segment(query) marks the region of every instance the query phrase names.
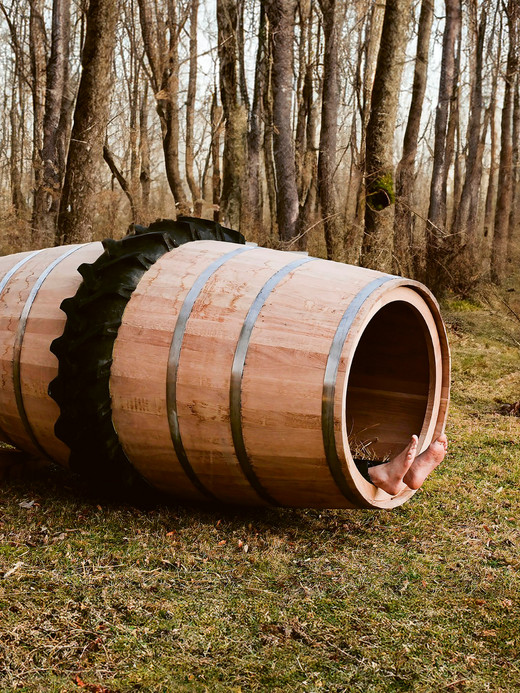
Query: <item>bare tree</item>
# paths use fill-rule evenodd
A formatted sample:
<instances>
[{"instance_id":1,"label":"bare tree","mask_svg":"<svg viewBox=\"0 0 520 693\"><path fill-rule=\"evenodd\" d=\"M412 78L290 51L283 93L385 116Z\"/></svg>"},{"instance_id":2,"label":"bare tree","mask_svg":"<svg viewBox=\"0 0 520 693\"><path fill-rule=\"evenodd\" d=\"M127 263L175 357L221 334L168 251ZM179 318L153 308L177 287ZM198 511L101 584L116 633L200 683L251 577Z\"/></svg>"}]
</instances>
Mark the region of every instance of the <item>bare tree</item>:
<instances>
[{"instance_id":1,"label":"bare tree","mask_svg":"<svg viewBox=\"0 0 520 693\"><path fill-rule=\"evenodd\" d=\"M488 49L487 56L487 61L492 63L491 78L490 100L484 117L489 123L489 168L485 202L483 227L482 232L482 241L484 252L482 272L489 273L491 266L491 251L495 206L497 194L497 175L498 171L497 152L497 130L496 123L497 97L501 68L502 54L503 24L502 15L499 11L499 6L497 3L493 26L493 35L496 35L496 54L493 55L492 42ZM485 139L487 133L482 134Z\"/></svg>"},{"instance_id":2,"label":"bare tree","mask_svg":"<svg viewBox=\"0 0 520 693\"><path fill-rule=\"evenodd\" d=\"M258 31L258 43L255 67L255 75L252 106L249 119L248 140L248 160L247 164L248 176L248 192L249 196L248 205L251 216L251 223L254 229L258 231L262 226L263 209L261 191L261 156L264 133L264 102L263 97L268 79L267 50L267 32L265 10L261 4Z\"/></svg>"},{"instance_id":3,"label":"bare tree","mask_svg":"<svg viewBox=\"0 0 520 693\"><path fill-rule=\"evenodd\" d=\"M53 0L52 12L50 53L46 68L46 86L43 110L42 137L40 160L41 169L36 178L32 226L32 243L39 246L51 245L55 237L62 188L65 172L66 154L70 132L72 96L71 92L69 60L70 48L70 0ZM35 47L35 51L41 51L43 46Z\"/></svg>"},{"instance_id":4,"label":"bare tree","mask_svg":"<svg viewBox=\"0 0 520 693\"><path fill-rule=\"evenodd\" d=\"M24 35L26 30L24 18L19 16L13 3L8 10L0 1L0 8L8 25L12 54L10 68L7 72L7 88L10 93L10 102L8 108L8 115L10 128L9 147L10 152L9 163L9 171L11 202L13 208L18 217L23 219L26 214L27 206L25 196L22 188L23 166L23 145L25 138L25 85L31 86L30 76L26 64L26 57L23 50Z\"/></svg>"},{"instance_id":5,"label":"bare tree","mask_svg":"<svg viewBox=\"0 0 520 693\"><path fill-rule=\"evenodd\" d=\"M244 100L244 90L241 86L239 54L239 28L240 9L236 0L217 0L218 44L220 71L220 90L225 126L221 202L221 215L230 225L239 228L243 205L248 202L242 195L245 173L247 138L247 109Z\"/></svg>"},{"instance_id":6,"label":"bare tree","mask_svg":"<svg viewBox=\"0 0 520 693\"><path fill-rule=\"evenodd\" d=\"M318 156L317 135L320 100L320 88L316 89L315 85L321 34L321 16L315 12L313 2L300 2L298 7L300 20L300 39L298 89L298 108L295 138L295 149L298 195L300 208L298 224L298 249L306 250L308 237L307 232L316 223L318 178ZM337 234L330 228L332 237ZM337 148L334 144L334 159ZM323 90L323 79L320 84Z\"/></svg>"},{"instance_id":7,"label":"bare tree","mask_svg":"<svg viewBox=\"0 0 520 693\"><path fill-rule=\"evenodd\" d=\"M150 199L151 173L149 136L148 119L148 85L145 83L141 100L139 115L139 138L140 160L140 170L139 179L141 191L142 208L141 213L144 221L148 221L150 214Z\"/></svg>"},{"instance_id":8,"label":"bare tree","mask_svg":"<svg viewBox=\"0 0 520 693\"><path fill-rule=\"evenodd\" d=\"M221 189L222 185L220 165L220 142L222 122L222 107L218 105L217 92L215 87L212 100L211 111L212 139L211 144L212 174L212 200L214 208L214 221L220 221L220 211Z\"/></svg>"},{"instance_id":9,"label":"bare tree","mask_svg":"<svg viewBox=\"0 0 520 693\"><path fill-rule=\"evenodd\" d=\"M508 254L508 262L512 259L515 241L518 240L520 232L520 74L517 70L514 92L512 137L513 141L512 162L512 199L509 223Z\"/></svg>"},{"instance_id":10,"label":"bare tree","mask_svg":"<svg viewBox=\"0 0 520 693\"><path fill-rule=\"evenodd\" d=\"M435 121L435 137L432 176L431 180L427 230L427 276L431 284L438 288L444 268L444 244L443 240L446 235L446 202L447 194L446 185L449 163L446 150L447 146L448 127L450 108L453 96L456 77L456 40L460 32L461 14L460 0L445 0L446 15L444 32L438 100Z\"/></svg>"},{"instance_id":11,"label":"bare tree","mask_svg":"<svg viewBox=\"0 0 520 693\"><path fill-rule=\"evenodd\" d=\"M381 3L371 3L364 19L363 26L360 30L355 73L354 88L357 107L359 114L359 136L357 131L357 123L358 119L355 114L352 119L351 140L355 154L350 179L353 190L349 197L356 198L355 217L352 227L345 240L346 251L351 262L357 263L360 257L365 218L365 189L364 185L366 169L366 142L367 128L370 116L371 97L376 67L385 10L385 5ZM359 137L359 145L356 144Z\"/></svg>"},{"instance_id":12,"label":"bare tree","mask_svg":"<svg viewBox=\"0 0 520 693\"><path fill-rule=\"evenodd\" d=\"M419 254L414 245L413 231L414 217L412 208L415 179L415 169L421 118L426 89L431 29L433 18L433 0L422 0L418 26L418 33L412 96L403 143L403 150L396 174L396 205L394 225L394 251L395 271L406 276L416 276Z\"/></svg>"},{"instance_id":13,"label":"bare tree","mask_svg":"<svg viewBox=\"0 0 520 693\"><path fill-rule=\"evenodd\" d=\"M289 241L297 235L297 227L299 212L294 146L292 130L292 90L294 48L294 26L296 6L296 0L263 0L270 25L273 61L272 71L273 107L273 135L277 190L277 218L279 238L283 241Z\"/></svg>"},{"instance_id":14,"label":"bare tree","mask_svg":"<svg viewBox=\"0 0 520 693\"><path fill-rule=\"evenodd\" d=\"M337 125L339 101L338 80L338 44L337 9L336 0L319 0L323 18L324 40L322 106L320 140L320 149L318 163L318 188L322 212L325 238L328 259L333 259L336 254L335 250L340 238L337 200L334 183L336 164L337 136Z\"/></svg>"},{"instance_id":15,"label":"bare tree","mask_svg":"<svg viewBox=\"0 0 520 693\"><path fill-rule=\"evenodd\" d=\"M197 60L197 35L199 0L191 0L189 39L189 71L188 88L186 102L186 121L185 154L186 178L191 192L193 205L201 198L201 192L194 175L194 126L195 104L197 84L197 71L198 67Z\"/></svg>"},{"instance_id":16,"label":"bare tree","mask_svg":"<svg viewBox=\"0 0 520 693\"><path fill-rule=\"evenodd\" d=\"M152 88L155 95L157 111L160 119L164 157L167 179L179 213L189 213L189 206L180 173L179 160L179 108L178 103L179 81L179 57L178 53L179 35L186 19L185 15L179 18L177 0L164 0L165 8L160 5L161 0L139 0L140 21L144 46L150 70L149 74Z\"/></svg>"},{"instance_id":17,"label":"bare tree","mask_svg":"<svg viewBox=\"0 0 520 693\"><path fill-rule=\"evenodd\" d=\"M512 180L513 142L512 138L514 97L515 84L519 64L518 55L517 36L519 9L516 0L509 0L507 8L507 18L509 37L509 44L505 80L501 127L501 145L498 178L500 182L496 206L492 252L491 272L493 280L497 283L501 283L505 277L508 254L509 224L512 200Z\"/></svg>"},{"instance_id":18,"label":"bare tree","mask_svg":"<svg viewBox=\"0 0 520 693\"><path fill-rule=\"evenodd\" d=\"M267 27L268 37L266 41L267 54L266 59L267 73L262 98L264 118L264 133L263 146L264 162L266 185L269 202L269 234L271 241L276 242L279 236L278 227L277 202L277 192L275 166L274 159L274 135L275 127L273 117L273 91L272 80L273 50L272 42L270 37L271 33L271 28L268 22Z\"/></svg>"},{"instance_id":19,"label":"bare tree","mask_svg":"<svg viewBox=\"0 0 520 693\"><path fill-rule=\"evenodd\" d=\"M470 29L474 35L471 78L470 114L466 141L467 145L466 170L464 183L459 204L455 204L455 215L452 233L459 239L461 244L467 244L466 255L474 276L478 276L481 270L477 257L478 249L478 214L484 147L484 139L482 135L483 94L482 90L484 53L488 7L482 6L480 21L478 21L478 4L476 0L471 0L469 4L470 14ZM488 128L485 124L484 131Z\"/></svg>"},{"instance_id":20,"label":"bare tree","mask_svg":"<svg viewBox=\"0 0 520 693\"><path fill-rule=\"evenodd\" d=\"M366 187L365 232L363 239L361 258L361 265L389 271L393 268L393 236L395 201L393 146L402 70L406 46L410 4L410 0L387 0L372 94L370 116L367 128L366 141Z\"/></svg>"},{"instance_id":21,"label":"bare tree","mask_svg":"<svg viewBox=\"0 0 520 693\"><path fill-rule=\"evenodd\" d=\"M33 122L32 163L34 178L34 184L35 192L41 185L43 176L42 167L43 124L46 87L46 32L43 14L43 0L30 0L29 37L31 73L31 86L33 109Z\"/></svg>"},{"instance_id":22,"label":"bare tree","mask_svg":"<svg viewBox=\"0 0 520 693\"><path fill-rule=\"evenodd\" d=\"M18 87L17 75L13 73L13 78L15 82L13 86L9 114L10 127L11 131L10 135L10 181L12 206L18 215L23 218L26 211L26 203L22 188L22 135L23 119L21 109L20 93Z\"/></svg>"},{"instance_id":23,"label":"bare tree","mask_svg":"<svg viewBox=\"0 0 520 693\"><path fill-rule=\"evenodd\" d=\"M116 36L117 4L110 0L91 0L88 8L85 39L82 55L82 69L75 111L58 223L59 243L85 242L92 240L95 195L98 183L98 176L106 130L109 103L112 84L112 61Z\"/></svg>"}]
</instances>

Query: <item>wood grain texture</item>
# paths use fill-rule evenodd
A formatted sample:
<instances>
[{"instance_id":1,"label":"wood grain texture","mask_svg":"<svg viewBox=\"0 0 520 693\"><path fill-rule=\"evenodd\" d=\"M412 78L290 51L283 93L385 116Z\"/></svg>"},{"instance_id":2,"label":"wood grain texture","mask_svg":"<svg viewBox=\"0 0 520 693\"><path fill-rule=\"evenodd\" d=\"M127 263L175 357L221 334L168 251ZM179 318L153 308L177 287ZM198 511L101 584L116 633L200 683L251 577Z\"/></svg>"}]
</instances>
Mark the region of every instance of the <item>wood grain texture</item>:
<instances>
[{"instance_id":1,"label":"wood grain texture","mask_svg":"<svg viewBox=\"0 0 520 693\"><path fill-rule=\"evenodd\" d=\"M61 261L47 276L34 299L27 319L20 352L20 378L22 402L33 433L40 447L54 460L62 464L67 464L69 450L54 434L54 425L59 414L58 406L47 394L48 384L57 375L58 361L50 351L51 342L62 334L66 317L59 307L63 299L73 295L82 281L76 268L83 262L93 262L103 251L101 243L92 243L84 246ZM11 277L0 297L0 375L2 385L0 395L0 426L16 446L36 456L41 456L42 452L32 441L21 419L15 395L13 357L20 318L25 304L37 280L50 264L66 252L69 247L58 247L44 250L33 257ZM0 258L0 279L8 270L12 259L22 258L24 254Z\"/></svg>"},{"instance_id":2,"label":"wood grain texture","mask_svg":"<svg viewBox=\"0 0 520 693\"><path fill-rule=\"evenodd\" d=\"M206 500L206 493L224 502L258 505L271 501L284 506L392 508L407 500L414 492L405 491L393 498L363 479L351 453L361 448L375 459L384 459L402 449L415 432L422 450L444 430L448 406L450 358L445 329L435 300L425 287L413 281L314 258L296 267L294 254L262 248L247 248L232 256L229 242L201 241L185 244L162 257L145 273L128 302L114 346L110 383L114 424L128 459L151 484L182 499ZM0 258L0 280L8 278L0 295L0 426L8 440L32 454L45 453L65 465L69 449L53 435L59 408L46 392L59 367L48 347L63 331L66 315L58 308L64 298L74 295L82 279L76 269L83 262L92 263L102 251L101 243L84 245L65 258L66 247ZM35 294L23 331L19 320L34 287L53 262L62 257ZM175 420L186 457L183 467L175 453L171 424ZM172 337L177 326L181 346L177 363L173 362ZM168 410L167 392L175 376L174 412ZM18 403L16 397L14 355L20 355ZM329 412L331 437L325 436L324 410ZM334 376L330 399L325 386L331 372ZM20 402L27 420L20 416Z\"/></svg>"},{"instance_id":3,"label":"wood grain texture","mask_svg":"<svg viewBox=\"0 0 520 693\"><path fill-rule=\"evenodd\" d=\"M378 430L371 451L381 458L403 447L413 432L419 434L422 449L444 428L449 392L449 354L444 328L435 301L424 286L399 278L391 279L364 302L344 343L339 365L334 400L335 437L342 471L356 499L354 503L340 492L329 469L323 442L322 407L324 372L337 326L354 297L380 273L316 259L292 271L273 288L259 314L252 331L244 367L241 392L242 430L248 459L257 481L281 505L312 507L394 507L413 495L411 491L393 499L364 480L355 466L349 446L349 435L367 444L366 431ZM176 388L179 431L191 467L204 487L222 501L258 505L264 502L250 485L235 453L230 420L230 384L234 353L248 311L264 285L279 270L295 259L291 254L258 247L227 260L202 287L186 325L178 367ZM129 459L152 484L183 498L201 498L176 459L168 423L166 396L169 349L178 314L192 285L214 259L229 252L229 244L203 240L180 247L162 257L143 277L127 306L115 344L111 380L114 425Z\"/></svg>"}]
</instances>

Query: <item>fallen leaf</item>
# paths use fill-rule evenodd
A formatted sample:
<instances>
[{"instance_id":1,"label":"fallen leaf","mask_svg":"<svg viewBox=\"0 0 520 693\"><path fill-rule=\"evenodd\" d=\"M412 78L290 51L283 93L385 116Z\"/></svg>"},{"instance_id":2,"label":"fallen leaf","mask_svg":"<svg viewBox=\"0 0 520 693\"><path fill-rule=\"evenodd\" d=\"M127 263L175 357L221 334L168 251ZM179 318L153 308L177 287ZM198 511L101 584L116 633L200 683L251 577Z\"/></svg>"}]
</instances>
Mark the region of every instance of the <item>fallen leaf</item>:
<instances>
[{"instance_id":1,"label":"fallen leaf","mask_svg":"<svg viewBox=\"0 0 520 693\"><path fill-rule=\"evenodd\" d=\"M35 501L33 500L31 501L23 501L19 503L19 507L22 508L26 509L30 509L37 505Z\"/></svg>"},{"instance_id":2,"label":"fallen leaf","mask_svg":"<svg viewBox=\"0 0 520 693\"><path fill-rule=\"evenodd\" d=\"M19 568L23 566L23 561L22 563L21 561L16 563L13 567L6 572L3 577L5 579L7 578L16 572Z\"/></svg>"}]
</instances>

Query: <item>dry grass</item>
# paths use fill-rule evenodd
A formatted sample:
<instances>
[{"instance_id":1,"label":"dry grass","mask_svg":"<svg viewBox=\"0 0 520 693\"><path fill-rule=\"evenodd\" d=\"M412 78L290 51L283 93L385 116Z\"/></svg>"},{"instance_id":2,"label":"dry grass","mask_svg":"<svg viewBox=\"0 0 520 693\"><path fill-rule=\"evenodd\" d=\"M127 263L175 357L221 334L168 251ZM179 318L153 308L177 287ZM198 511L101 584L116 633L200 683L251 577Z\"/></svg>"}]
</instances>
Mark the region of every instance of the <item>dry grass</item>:
<instances>
[{"instance_id":1,"label":"dry grass","mask_svg":"<svg viewBox=\"0 0 520 693\"><path fill-rule=\"evenodd\" d=\"M498 400L511 401L520 395L519 325L503 316L452 304L447 314L454 355L453 405L449 428L451 446L447 461L407 505L391 512L198 509L176 506L144 512L131 507L101 504L60 470L41 470L3 484L0 493L0 691L197 691L448 691L509 693L520 688L520 580L520 419L497 415Z\"/></svg>"}]
</instances>

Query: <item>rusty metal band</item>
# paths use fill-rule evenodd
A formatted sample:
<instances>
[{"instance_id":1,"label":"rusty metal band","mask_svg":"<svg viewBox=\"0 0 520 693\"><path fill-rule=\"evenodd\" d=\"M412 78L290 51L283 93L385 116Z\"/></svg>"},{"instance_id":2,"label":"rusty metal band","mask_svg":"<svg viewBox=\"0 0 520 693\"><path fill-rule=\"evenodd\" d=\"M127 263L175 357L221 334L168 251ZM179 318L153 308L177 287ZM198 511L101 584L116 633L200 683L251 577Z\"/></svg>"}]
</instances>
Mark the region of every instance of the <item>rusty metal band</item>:
<instances>
[{"instance_id":1,"label":"rusty metal band","mask_svg":"<svg viewBox=\"0 0 520 693\"><path fill-rule=\"evenodd\" d=\"M31 426L26 413L23 400L20 375L21 365L20 361L23 342L25 334L28 317L35 299L41 287L48 276L57 265L78 250L85 246L81 245L77 245L70 248L47 266L37 279L31 290L22 310L18 324L15 339L13 351L13 381L15 398L19 415L27 434L33 444L47 459L51 459L47 452L38 441Z\"/></svg>"},{"instance_id":2,"label":"rusty metal band","mask_svg":"<svg viewBox=\"0 0 520 693\"><path fill-rule=\"evenodd\" d=\"M333 478L341 493L349 500L356 503L357 499L349 485L343 471L341 461L338 455L335 436L334 413L334 408L336 389L336 381L344 345L354 321L363 305L371 295L385 283L398 278L392 275L383 275L375 279L360 290L353 299L344 313L337 327L328 356L324 377L322 399L322 433L325 452L328 465Z\"/></svg>"},{"instance_id":3,"label":"rusty metal band","mask_svg":"<svg viewBox=\"0 0 520 693\"><path fill-rule=\"evenodd\" d=\"M242 470L251 486L262 499L271 505L280 505L267 491L262 485L255 472L245 446L242 425L242 381L244 368L250 341L251 335L259 315L266 301L273 290L286 276L299 267L316 259L312 257L300 257L276 272L264 285L255 298L246 316L237 343L232 366L230 386L230 422L235 452Z\"/></svg>"},{"instance_id":4,"label":"rusty metal band","mask_svg":"<svg viewBox=\"0 0 520 693\"><path fill-rule=\"evenodd\" d=\"M218 500L211 491L203 485L191 465L182 441L179 424L176 390L178 368L182 346L187 324L194 305L196 301L210 277L225 263L230 259L244 252L255 251L254 247L241 246L225 254L214 261L197 277L185 298L176 322L169 351L166 392L168 418L171 437L177 458L186 475L197 489L204 495L212 500Z\"/></svg>"}]
</instances>

